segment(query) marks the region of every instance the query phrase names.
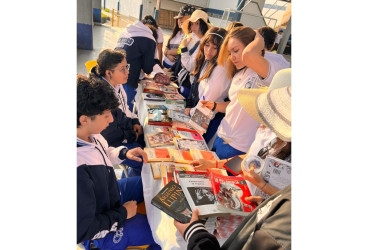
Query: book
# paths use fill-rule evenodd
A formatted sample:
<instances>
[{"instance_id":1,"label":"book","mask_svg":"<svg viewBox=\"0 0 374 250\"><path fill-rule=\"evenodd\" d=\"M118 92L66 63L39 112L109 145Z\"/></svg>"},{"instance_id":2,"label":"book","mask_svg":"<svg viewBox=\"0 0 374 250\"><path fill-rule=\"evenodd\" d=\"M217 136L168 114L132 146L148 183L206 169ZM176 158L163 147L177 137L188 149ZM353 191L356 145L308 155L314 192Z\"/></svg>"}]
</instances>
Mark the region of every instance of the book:
<instances>
[{"instance_id":1,"label":"book","mask_svg":"<svg viewBox=\"0 0 374 250\"><path fill-rule=\"evenodd\" d=\"M173 133L174 131L175 136L186 139L196 140L200 140L204 141L203 137L196 131L181 131L172 129Z\"/></svg>"},{"instance_id":2,"label":"book","mask_svg":"<svg viewBox=\"0 0 374 250\"><path fill-rule=\"evenodd\" d=\"M192 215L192 211L181 188L177 183L171 181L151 200L151 204L158 208L165 213L176 220L182 223L189 223L191 219Z\"/></svg>"},{"instance_id":3,"label":"book","mask_svg":"<svg viewBox=\"0 0 374 250\"><path fill-rule=\"evenodd\" d=\"M178 182L178 181L175 177L175 171L179 172L180 171L195 171L193 167L191 165L187 164L183 164L171 162L162 162L160 165L161 179L162 177L163 183L165 186L171 180L176 182L177 184Z\"/></svg>"},{"instance_id":4,"label":"book","mask_svg":"<svg viewBox=\"0 0 374 250\"><path fill-rule=\"evenodd\" d=\"M172 128L177 130L184 131L196 132L196 131L192 126L187 123L180 122L176 121L172 121Z\"/></svg>"},{"instance_id":5,"label":"book","mask_svg":"<svg viewBox=\"0 0 374 250\"><path fill-rule=\"evenodd\" d=\"M168 148L144 148L144 150L146 153L148 157L148 162L156 162L167 161L171 161L173 160L170 153Z\"/></svg>"},{"instance_id":6,"label":"book","mask_svg":"<svg viewBox=\"0 0 374 250\"><path fill-rule=\"evenodd\" d=\"M178 180L181 187L192 210L196 208L199 210L199 217L203 218L207 217L216 216L228 215L229 213L218 208L217 197L214 195L212 186L210 181L206 173L197 172L193 173L180 172L177 175Z\"/></svg>"},{"instance_id":7,"label":"book","mask_svg":"<svg viewBox=\"0 0 374 250\"><path fill-rule=\"evenodd\" d=\"M161 179L161 163L157 162L155 163L150 163L151 171L154 179L156 180Z\"/></svg>"},{"instance_id":8,"label":"book","mask_svg":"<svg viewBox=\"0 0 374 250\"><path fill-rule=\"evenodd\" d=\"M146 131L148 131L145 133L151 134L161 132L168 132L172 131L172 128L170 126L166 126L150 125L148 124Z\"/></svg>"},{"instance_id":9,"label":"book","mask_svg":"<svg viewBox=\"0 0 374 250\"><path fill-rule=\"evenodd\" d=\"M184 100L185 98L185 97L178 93L174 94L165 93L165 95L164 93L165 99L170 100Z\"/></svg>"},{"instance_id":10,"label":"book","mask_svg":"<svg viewBox=\"0 0 374 250\"><path fill-rule=\"evenodd\" d=\"M174 162L179 163L188 163L194 160L191 155L190 151L182 150L173 149L169 149L169 151L172 157Z\"/></svg>"},{"instance_id":11,"label":"book","mask_svg":"<svg viewBox=\"0 0 374 250\"><path fill-rule=\"evenodd\" d=\"M146 90L157 90L162 92L163 86L163 84L157 83L153 81L147 80L143 83L144 90L143 88L143 93L145 89Z\"/></svg>"},{"instance_id":12,"label":"book","mask_svg":"<svg viewBox=\"0 0 374 250\"><path fill-rule=\"evenodd\" d=\"M162 90L164 94L178 94L178 92L177 88L171 85L164 85L161 90L161 92Z\"/></svg>"},{"instance_id":13,"label":"book","mask_svg":"<svg viewBox=\"0 0 374 250\"><path fill-rule=\"evenodd\" d=\"M213 120L213 112L209 109L205 107L206 108L203 108L201 102L199 102L196 107L196 109L194 113L188 123L193 127L201 134L207 133L206 132L208 127L211 120L212 118Z\"/></svg>"},{"instance_id":14,"label":"book","mask_svg":"<svg viewBox=\"0 0 374 250\"><path fill-rule=\"evenodd\" d=\"M229 172L235 176L236 176L242 173L241 165L243 160L240 156L235 156L224 164L223 167Z\"/></svg>"},{"instance_id":15,"label":"book","mask_svg":"<svg viewBox=\"0 0 374 250\"><path fill-rule=\"evenodd\" d=\"M171 132L159 132L151 134L145 134L145 137L150 147L166 146L170 145L174 145L174 140L173 142L174 134L174 133L170 131Z\"/></svg>"},{"instance_id":16,"label":"book","mask_svg":"<svg viewBox=\"0 0 374 250\"><path fill-rule=\"evenodd\" d=\"M142 93L143 98L144 100L159 101L165 101L165 99L164 94L156 93Z\"/></svg>"},{"instance_id":17,"label":"book","mask_svg":"<svg viewBox=\"0 0 374 250\"><path fill-rule=\"evenodd\" d=\"M214 173L210 173L209 177L212 185L213 191L217 198L218 207L220 210L229 212L230 214L239 215L247 215L255 209L257 205L253 202L246 201L244 197L248 197L252 195L244 178L240 176L225 176Z\"/></svg>"},{"instance_id":18,"label":"book","mask_svg":"<svg viewBox=\"0 0 374 250\"><path fill-rule=\"evenodd\" d=\"M168 111L168 115L173 121L177 121L187 123L189 122L190 118L189 116L182 112L169 109Z\"/></svg>"},{"instance_id":19,"label":"book","mask_svg":"<svg viewBox=\"0 0 374 250\"><path fill-rule=\"evenodd\" d=\"M167 110L167 107L163 105L157 105L147 104L147 108L148 112L150 110L160 109L158 110Z\"/></svg>"},{"instance_id":20,"label":"book","mask_svg":"<svg viewBox=\"0 0 374 250\"><path fill-rule=\"evenodd\" d=\"M286 187L291 184L291 163L279 159L272 156L268 156L265 158L265 162L260 173L264 180L268 183L280 190ZM270 196L264 193L260 188L256 187L254 192L254 196L260 196L265 199L269 198Z\"/></svg>"},{"instance_id":21,"label":"book","mask_svg":"<svg viewBox=\"0 0 374 250\"><path fill-rule=\"evenodd\" d=\"M165 126L171 126L172 124L172 120L168 115L167 111L163 109L157 109L153 108L155 109L149 109L148 112L148 124L152 125Z\"/></svg>"},{"instance_id":22,"label":"book","mask_svg":"<svg viewBox=\"0 0 374 250\"><path fill-rule=\"evenodd\" d=\"M173 140L175 147L180 150L184 150L195 149L204 150L208 151L209 149L205 141L203 140L197 140L182 138L178 138L174 137Z\"/></svg>"},{"instance_id":23,"label":"book","mask_svg":"<svg viewBox=\"0 0 374 250\"><path fill-rule=\"evenodd\" d=\"M204 159L209 160L220 160L218 156L217 156L215 152L210 151L206 151L197 149L190 149L191 154L194 160Z\"/></svg>"}]
</instances>

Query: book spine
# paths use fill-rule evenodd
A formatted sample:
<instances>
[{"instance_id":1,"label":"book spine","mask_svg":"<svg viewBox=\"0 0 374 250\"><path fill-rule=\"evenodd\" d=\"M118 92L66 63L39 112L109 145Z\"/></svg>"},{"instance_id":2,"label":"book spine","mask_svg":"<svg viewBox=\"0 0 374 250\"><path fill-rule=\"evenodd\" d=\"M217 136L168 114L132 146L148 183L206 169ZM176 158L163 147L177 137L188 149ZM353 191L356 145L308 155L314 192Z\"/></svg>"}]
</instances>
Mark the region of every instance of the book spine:
<instances>
[{"instance_id":1,"label":"book spine","mask_svg":"<svg viewBox=\"0 0 374 250\"><path fill-rule=\"evenodd\" d=\"M162 122L148 121L148 124L151 125L166 126L170 126L168 127L172 126L172 123L170 122Z\"/></svg>"}]
</instances>

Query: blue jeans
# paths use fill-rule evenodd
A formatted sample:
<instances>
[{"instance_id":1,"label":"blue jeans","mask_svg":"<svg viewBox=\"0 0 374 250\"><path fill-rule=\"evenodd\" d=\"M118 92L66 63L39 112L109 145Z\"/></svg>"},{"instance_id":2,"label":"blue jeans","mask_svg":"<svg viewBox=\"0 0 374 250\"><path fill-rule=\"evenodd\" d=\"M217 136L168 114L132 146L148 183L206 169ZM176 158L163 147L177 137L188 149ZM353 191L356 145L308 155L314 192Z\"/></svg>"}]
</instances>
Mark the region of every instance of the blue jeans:
<instances>
[{"instance_id":1,"label":"blue jeans","mask_svg":"<svg viewBox=\"0 0 374 250\"><path fill-rule=\"evenodd\" d=\"M239 155L246 154L246 152L243 152L232 147L228 144L225 144L223 140L217 135L212 148L212 151L215 151L217 155L220 159L226 159Z\"/></svg>"},{"instance_id":2,"label":"blue jeans","mask_svg":"<svg viewBox=\"0 0 374 250\"><path fill-rule=\"evenodd\" d=\"M131 87L126 84L122 84L123 87L126 93L127 97L127 103L131 112L133 111L134 101L136 93L137 93L136 88Z\"/></svg>"},{"instance_id":3,"label":"blue jeans","mask_svg":"<svg viewBox=\"0 0 374 250\"><path fill-rule=\"evenodd\" d=\"M187 100L188 96L189 98L190 88L184 86L180 86L180 89L179 90L181 95L185 97Z\"/></svg>"},{"instance_id":4,"label":"blue jeans","mask_svg":"<svg viewBox=\"0 0 374 250\"><path fill-rule=\"evenodd\" d=\"M122 179L117 181L119 187L121 198L121 204L131 200L136 200L138 204L139 203L144 201L143 191L142 180L140 176L136 176L132 177L124 178Z\"/></svg>"},{"instance_id":5,"label":"blue jeans","mask_svg":"<svg viewBox=\"0 0 374 250\"><path fill-rule=\"evenodd\" d=\"M209 142L215 134L221 122L224 117L224 116L221 117L212 119L210 123L209 124L207 131L203 136L203 137L207 144L209 143Z\"/></svg>"}]
</instances>

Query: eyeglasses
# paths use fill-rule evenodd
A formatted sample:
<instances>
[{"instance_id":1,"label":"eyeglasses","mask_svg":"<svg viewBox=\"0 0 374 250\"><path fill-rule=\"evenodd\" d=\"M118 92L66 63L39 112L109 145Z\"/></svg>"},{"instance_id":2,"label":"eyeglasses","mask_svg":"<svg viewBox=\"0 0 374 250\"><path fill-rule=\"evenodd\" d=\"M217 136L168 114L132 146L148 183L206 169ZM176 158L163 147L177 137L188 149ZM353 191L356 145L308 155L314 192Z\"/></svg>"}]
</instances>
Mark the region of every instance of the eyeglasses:
<instances>
[{"instance_id":1,"label":"eyeglasses","mask_svg":"<svg viewBox=\"0 0 374 250\"><path fill-rule=\"evenodd\" d=\"M124 72L122 73L126 73L126 71L129 72L130 68L130 64L127 64L125 68L118 69L118 70ZM113 72L115 70L114 68Z\"/></svg>"}]
</instances>

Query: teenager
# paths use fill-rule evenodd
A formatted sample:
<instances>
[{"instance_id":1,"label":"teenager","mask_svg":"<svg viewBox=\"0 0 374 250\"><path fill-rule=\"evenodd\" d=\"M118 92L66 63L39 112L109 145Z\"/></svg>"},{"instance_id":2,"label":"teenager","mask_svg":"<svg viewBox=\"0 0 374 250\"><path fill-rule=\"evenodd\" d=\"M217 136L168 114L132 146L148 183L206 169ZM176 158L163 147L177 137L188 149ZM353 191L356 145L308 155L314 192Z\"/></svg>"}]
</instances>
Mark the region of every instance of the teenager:
<instances>
[{"instance_id":1,"label":"teenager","mask_svg":"<svg viewBox=\"0 0 374 250\"><path fill-rule=\"evenodd\" d=\"M194 78L189 96L186 101L186 110L185 108L186 115L193 115L195 108L199 101L204 100L210 100L216 102L224 102L228 95L228 91L231 81L227 74L227 70L225 66L217 65L217 59L223 40L227 33L225 29L217 27L212 27L206 32L205 36L201 40L195 62L195 66L191 74ZM224 113L216 113L209 125L207 131L203 136L206 142L209 143L210 139L214 136L220 123L224 116Z\"/></svg>"},{"instance_id":2,"label":"teenager","mask_svg":"<svg viewBox=\"0 0 374 250\"><path fill-rule=\"evenodd\" d=\"M218 59L218 65L224 65L227 61L228 75L232 80L229 92L229 102L220 103L211 101L201 101L205 106L218 112L222 112L226 113L217 131L217 135L212 148L217 154L220 159L226 159L238 155L245 154L254 140L256 131L260 124L245 112L238 101L237 94L240 89L247 88L258 88L269 85L272 80L275 73L285 66L279 64L275 61L269 61L263 57L264 53L264 39L259 33L248 27L238 27L233 29L226 37L223 43Z\"/></svg>"},{"instance_id":3,"label":"teenager","mask_svg":"<svg viewBox=\"0 0 374 250\"><path fill-rule=\"evenodd\" d=\"M157 40L156 38L157 44L155 52L155 59L160 66L161 66L161 64L163 56L163 45L164 39L162 30L157 24L156 20L150 15L146 15L142 20L142 23L146 25L148 24L152 26L156 29L157 33Z\"/></svg>"},{"instance_id":4,"label":"teenager","mask_svg":"<svg viewBox=\"0 0 374 250\"><path fill-rule=\"evenodd\" d=\"M129 246L150 245L155 249L161 248L154 242L146 215L136 214L137 203L144 201L141 179L140 177L132 177L123 179L117 183L113 165L121 162L127 158L141 162L140 155L147 163L147 155L141 148L135 148L130 150L123 146L115 148L108 146L107 142L99 133L113 121L111 111L118 107L119 103L110 86L101 81L92 82L86 76L78 75L77 80L77 243L83 243L86 249L90 249L92 245L101 249L125 249Z\"/></svg>"},{"instance_id":5,"label":"teenager","mask_svg":"<svg viewBox=\"0 0 374 250\"><path fill-rule=\"evenodd\" d=\"M136 94L136 90L138 86L139 78L141 71L149 75L152 71L155 63L154 59L156 47L156 43L155 34L157 35L157 30L156 33L149 28L140 21L136 21L132 24L127 26L124 31L120 35L118 41L115 48L120 48L126 50L126 60L131 66L128 78L127 83L122 83L125 91L127 95L127 103L130 109L133 110L134 100Z\"/></svg>"},{"instance_id":6,"label":"teenager","mask_svg":"<svg viewBox=\"0 0 374 250\"><path fill-rule=\"evenodd\" d=\"M110 86L119 101L119 105L117 109L112 112L113 122L105 129L101 133L108 142L109 145L116 147L122 145L126 146L128 148L145 147L143 130L137 117L129 108L127 100L127 95L123 88L123 84L128 81L130 65L127 63L125 50L120 49L114 50L110 49L106 49L101 51L97 59L97 66L91 69L90 78L93 81L104 81L109 86ZM129 176L140 175L142 166L141 162L132 161L127 159L124 163L130 167L129 172Z\"/></svg>"}]
</instances>

